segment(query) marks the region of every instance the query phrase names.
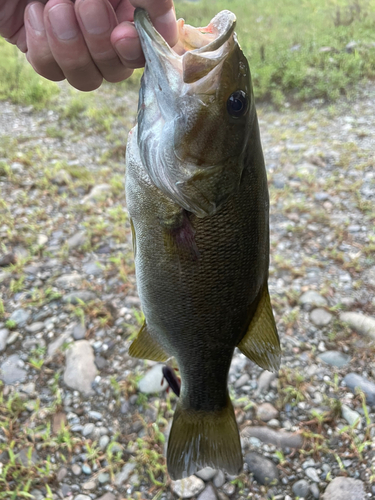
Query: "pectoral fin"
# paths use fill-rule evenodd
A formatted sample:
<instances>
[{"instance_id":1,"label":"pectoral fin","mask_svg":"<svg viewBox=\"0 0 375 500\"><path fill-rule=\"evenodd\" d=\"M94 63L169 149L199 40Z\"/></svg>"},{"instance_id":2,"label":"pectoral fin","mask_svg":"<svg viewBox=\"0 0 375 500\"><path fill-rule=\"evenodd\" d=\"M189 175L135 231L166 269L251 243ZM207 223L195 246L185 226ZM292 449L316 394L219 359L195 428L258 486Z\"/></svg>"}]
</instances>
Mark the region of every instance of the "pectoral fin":
<instances>
[{"instance_id":1,"label":"pectoral fin","mask_svg":"<svg viewBox=\"0 0 375 500\"><path fill-rule=\"evenodd\" d=\"M164 362L170 357L163 349L155 339L151 337L147 326L145 321L142 327L138 334L137 338L134 340L129 349L129 354L134 357L142 359L146 359L154 361Z\"/></svg>"},{"instance_id":2,"label":"pectoral fin","mask_svg":"<svg viewBox=\"0 0 375 500\"><path fill-rule=\"evenodd\" d=\"M278 371L280 364L280 356L281 354L280 343L274 318L267 285L264 288L264 289L254 316L245 335L237 347L251 360L264 369L271 371Z\"/></svg>"}]
</instances>

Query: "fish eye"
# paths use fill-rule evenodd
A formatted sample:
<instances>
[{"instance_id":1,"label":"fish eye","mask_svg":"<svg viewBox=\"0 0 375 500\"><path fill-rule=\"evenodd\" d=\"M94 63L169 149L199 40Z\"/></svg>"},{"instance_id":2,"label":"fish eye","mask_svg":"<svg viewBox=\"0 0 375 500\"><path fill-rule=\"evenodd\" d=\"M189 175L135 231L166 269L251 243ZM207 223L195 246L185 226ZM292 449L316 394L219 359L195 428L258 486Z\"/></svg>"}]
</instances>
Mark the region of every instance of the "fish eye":
<instances>
[{"instance_id":1,"label":"fish eye","mask_svg":"<svg viewBox=\"0 0 375 500\"><path fill-rule=\"evenodd\" d=\"M248 108L248 98L245 92L241 90L238 90L231 94L231 95L228 99L227 103L227 107L228 113L232 116L237 118L243 116L246 112Z\"/></svg>"}]
</instances>

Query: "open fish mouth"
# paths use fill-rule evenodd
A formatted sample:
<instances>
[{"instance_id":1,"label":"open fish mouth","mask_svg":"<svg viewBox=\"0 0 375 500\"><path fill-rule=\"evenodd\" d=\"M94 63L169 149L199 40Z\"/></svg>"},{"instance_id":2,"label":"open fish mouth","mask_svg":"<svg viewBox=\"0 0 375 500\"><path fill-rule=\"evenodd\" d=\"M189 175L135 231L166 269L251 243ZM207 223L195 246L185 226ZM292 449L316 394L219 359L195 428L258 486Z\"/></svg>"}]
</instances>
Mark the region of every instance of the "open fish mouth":
<instances>
[{"instance_id":1,"label":"open fish mouth","mask_svg":"<svg viewBox=\"0 0 375 500\"><path fill-rule=\"evenodd\" d=\"M185 83L193 83L207 75L227 57L233 46L234 31L236 23L236 17L232 12L225 10L216 15L206 27L196 28L186 24L183 19L178 20L179 41L172 49L153 26L148 14L144 9L137 8L134 15L135 25L139 34L147 63L152 67L156 67L158 61L165 71L180 75L179 80Z\"/></svg>"}]
</instances>

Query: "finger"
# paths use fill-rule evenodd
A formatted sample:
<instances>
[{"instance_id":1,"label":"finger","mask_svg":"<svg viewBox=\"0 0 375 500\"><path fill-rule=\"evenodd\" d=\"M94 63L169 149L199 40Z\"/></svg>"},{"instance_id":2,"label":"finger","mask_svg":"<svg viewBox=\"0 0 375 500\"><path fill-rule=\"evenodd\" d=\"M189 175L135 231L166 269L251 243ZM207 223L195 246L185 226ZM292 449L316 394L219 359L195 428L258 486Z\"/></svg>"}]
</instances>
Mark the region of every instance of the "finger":
<instances>
[{"instance_id":1,"label":"finger","mask_svg":"<svg viewBox=\"0 0 375 500\"><path fill-rule=\"evenodd\" d=\"M69 0L49 0L44 11L44 21L49 44L53 56L60 68L71 85L80 90L85 91L95 90L101 85L103 78L92 59L82 34L77 20L73 3Z\"/></svg>"},{"instance_id":2,"label":"finger","mask_svg":"<svg viewBox=\"0 0 375 500\"><path fill-rule=\"evenodd\" d=\"M129 0L134 7L139 7L144 8L148 12L153 23L156 29L171 46L174 46L178 40L178 32L175 13L172 0Z\"/></svg>"},{"instance_id":3,"label":"finger","mask_svg":"<svg viewBox=\"0 0 375 500\"><path fill-rule=\"evenodd\" d=\"M132 72L129 68L125 67L120 60L111 42L111 33L117 25L117 19L111 4L106 0L77 0L75 7L78 21L88 49L93 60L100 72L107 81L116 82L126 79Z\"/></svg>"},{"instance_id":4,"label":"finger","mask_svg":"<svg viewBox=\"0 0 375 500\"><path fill-rule=\"evenodd\" d=\"M133 21L134 19L134 13L135 7L128 1L130 0L122 0L118 1L110 0L113 7L116 13L117 18L119 23L121 23L125 21Z\"/></svg>"},{"instance_id":5,"label":"finger","mask_svg":"<svg viewBox=\"0 0 375 500\"><path fill-rule=\"evenodd\" d=\"M133 24L129 22L124 22L117 26L113 31L111 37L111 41L116 50L117 53L124 66L135 69L144 66L145 62L138 34Z\"/></svg>"},{"instance_id":6,"label":"finger","mask_svg":"<svg viewBox=\"0 0 375 500\"><path fill-rule=\"evenodd\" d=\"M15 44L17 41L15 38L24 24L24 15L25 9L30 0L0 0L0 8L1 12L0 17L0 35L9 40L10 42ZM45 4L48 0L39 0Z\"/></svg>"},{"instance_id":7,"label":"finger","mask_svg":"<svg viewBox=\"0 0 375 500\"><path fill-rule=\"evenodd\" d=\"M25 27L23 26L11 37L5 39L10 43L16 45L20 51L24 53L27 51L26 34Z\"/></svg>"},{"instance_id":8,"label":"finger","mask_svg":"<svg viewBox=\"0 0 375 500\"><path fill-rule=\"evenodd\" d=\"M33 2L26 8L25 15L25 22L26 44L28 49L27 54L27 59L37 73L50 80L55 81L60 81L66 78L55 60L50 49L44 22L44 6L39 2Z\"/></svg>"}]
</instances>

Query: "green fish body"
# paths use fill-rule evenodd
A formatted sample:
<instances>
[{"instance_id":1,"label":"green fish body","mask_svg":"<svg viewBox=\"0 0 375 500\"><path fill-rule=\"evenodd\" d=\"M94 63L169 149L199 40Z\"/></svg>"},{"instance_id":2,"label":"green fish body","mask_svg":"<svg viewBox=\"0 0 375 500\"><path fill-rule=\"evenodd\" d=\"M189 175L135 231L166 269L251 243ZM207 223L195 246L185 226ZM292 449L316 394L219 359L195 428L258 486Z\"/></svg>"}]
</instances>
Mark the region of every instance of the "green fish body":
<instances>
[{"instance_id":1,"label":"green fish body","mask_svg":"<svg viewBox=\"0 0 375 500\"><path fill-rule=\"evenodd\" d=\"M140 92L138 123L130 132L127 149L126 194L133 235L137 284L146 323L129 349L132 356L160 361L175 357L180 371L181 391L168 441L167 466L172 479L185 477L206 466L225 469L233 475L242 468L242 454L237 426L227 387L228 374L235 346L264 369L275 370L279 367L280 347L267 289L269 258L269 201L266 174L248 64L239 46L234 32L235 16L227 10L218 14L206 28L192 28L179 21L180 41L174 52L153 28L145 11L136 9L135 22L146 58L146 66Z\"/></svg>"}]
</instances>

